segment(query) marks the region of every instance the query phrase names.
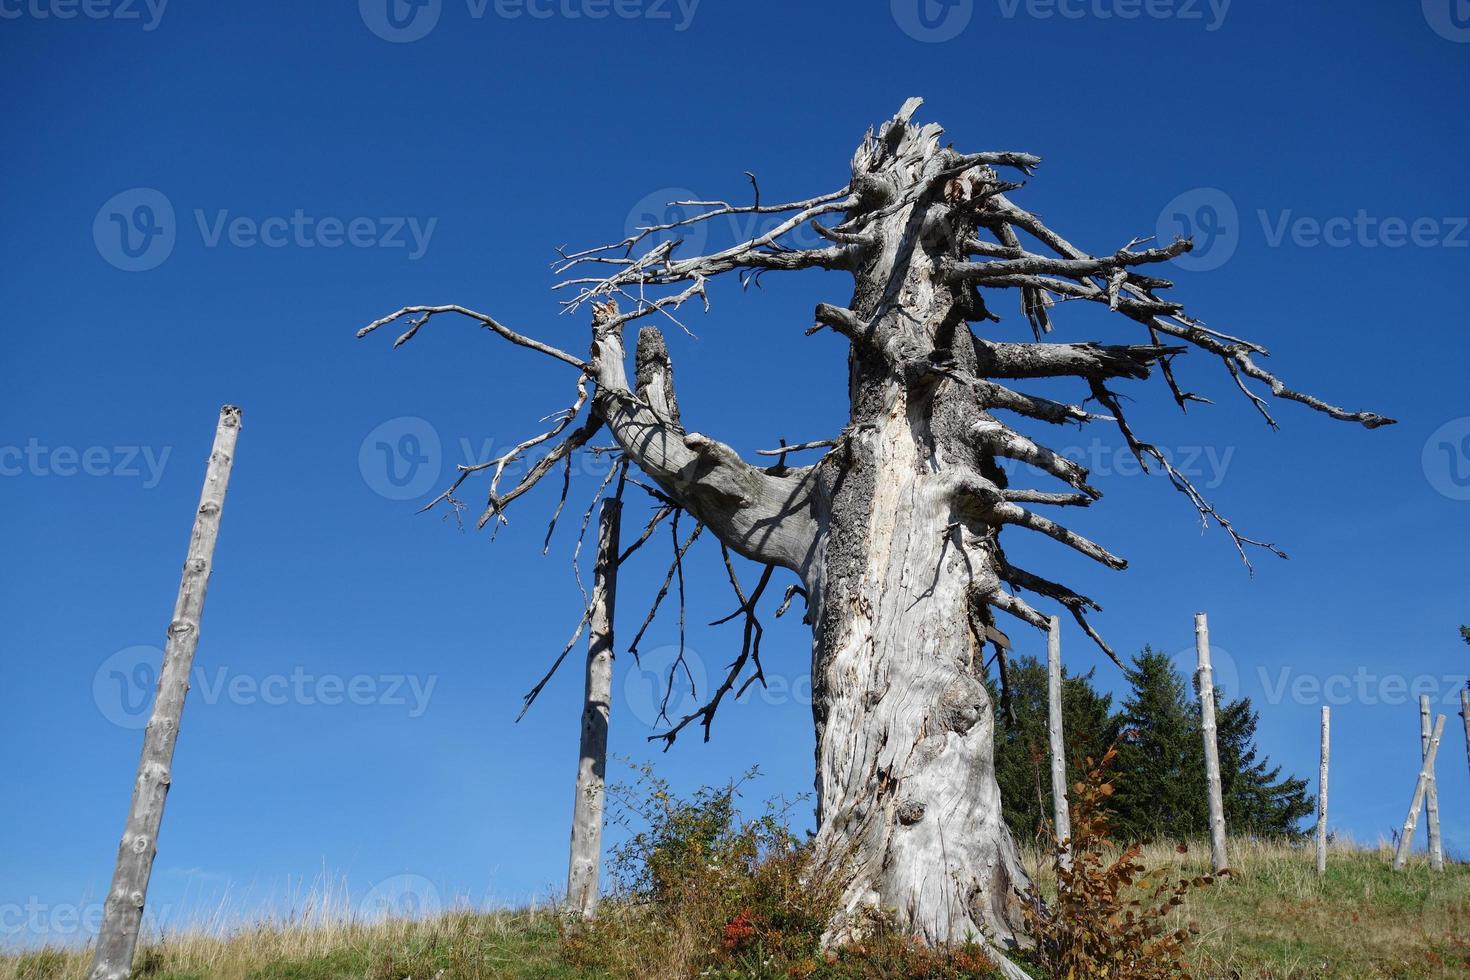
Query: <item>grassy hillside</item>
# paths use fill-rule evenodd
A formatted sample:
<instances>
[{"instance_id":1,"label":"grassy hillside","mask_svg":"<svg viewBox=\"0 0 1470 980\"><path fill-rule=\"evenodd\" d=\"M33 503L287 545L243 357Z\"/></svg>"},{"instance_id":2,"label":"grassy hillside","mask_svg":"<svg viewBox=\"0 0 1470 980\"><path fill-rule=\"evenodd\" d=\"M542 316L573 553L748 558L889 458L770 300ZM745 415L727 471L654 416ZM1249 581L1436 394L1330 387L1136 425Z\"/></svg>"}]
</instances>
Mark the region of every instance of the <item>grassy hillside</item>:
<instances>
[{"instance_id":1,"label":"grassy hillside","mask_svg":"<svg viewBox=\"0 0 1470 980\"><path fill-rule=\"evenodd\" d=\"M1237 841L1230 856L1239 873L1232 881L1195 893L1176 914L1181 922L1193 921L1202 930L1194 954L1196 977L1357 980L1470 976L1470 865L1452 865L1442 874L1432 874L1422 860L1395 875L1386 851L1335 850L1325 880L1315 876L1310 850ZM221 938L188 934L143 949L138 976L164 980L484 980L488 978L575 978L612 975L572 967L553 912L543 910L489 915L458 913L425 922L320 925L309 928L264 927ZM83 980L87 965L83 953L44 951L0 959L0 980ZM1200 872L1206 848L1194 848L1184 857L1160 846L1147 852L1149 866L1173 864L1190 873ZM672 935L669 958L625 975L673 976Z\"/></svg>"}]
</instances>

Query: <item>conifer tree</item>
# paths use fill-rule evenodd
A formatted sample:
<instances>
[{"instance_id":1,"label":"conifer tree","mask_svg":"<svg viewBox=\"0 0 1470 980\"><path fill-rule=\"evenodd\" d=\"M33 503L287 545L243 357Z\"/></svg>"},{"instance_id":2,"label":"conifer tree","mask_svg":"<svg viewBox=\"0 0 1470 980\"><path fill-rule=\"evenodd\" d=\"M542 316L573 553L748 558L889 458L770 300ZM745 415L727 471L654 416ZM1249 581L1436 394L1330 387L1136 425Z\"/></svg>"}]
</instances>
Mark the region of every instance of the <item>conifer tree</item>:
<instances>
[{"instance_id":1,"label":"conifer tree","mask_svg":"<svg viewBox=\"0 0 1470 980\"><path fill-rule=\"evenodd\" d=\"M995 752L997 779L1001 789L1005 821L1017 839L1025 842L1049 839L1052 808L1049 772L1047 665L1036 657L1020 657L1011 662L1008 673L1011 712L998 711ZM1094 672L1073 676L1063 668L1062 698L1068 785L1073 785L1089 772L1088 759L1099 760L1118 738L1118 724L1110 695L1099 693L1093 685Z\"/></svg>"},{"instance_id":2,"label":"conifer tree","mask_svg":"<svg viewBox=\"0 0 1470 980\"><path fill-rule=\"evenodd\" d=\"M1122 839L1199 836L1206 830L1203 755L1196 719L1190 711L1186 683L1166 655L1146 646L1124 673L1132 690L1123 703L1119 724L1121 735L1115 781L1117 786L1115 828Z\"/></svg>"},{"instance_id":3,"label":"conifer tree","mask_svg":"<svg viewBox=\"0 0 1470 980\"><path fill-rule=\"evenodd\" d=\"M1231 834L1259 836L1294 836L1300 833L1299 822L1314 812L1315 799L1307 793L1307 780L1281 775L1281 766L1269 767L1269 760L1259 759L1255 738L1259 715L1247 697L1226 702L1223 693L1216 691L1217 736L1221 765L1222 789L1226 825Z\"/></svg>"}]
</instances>

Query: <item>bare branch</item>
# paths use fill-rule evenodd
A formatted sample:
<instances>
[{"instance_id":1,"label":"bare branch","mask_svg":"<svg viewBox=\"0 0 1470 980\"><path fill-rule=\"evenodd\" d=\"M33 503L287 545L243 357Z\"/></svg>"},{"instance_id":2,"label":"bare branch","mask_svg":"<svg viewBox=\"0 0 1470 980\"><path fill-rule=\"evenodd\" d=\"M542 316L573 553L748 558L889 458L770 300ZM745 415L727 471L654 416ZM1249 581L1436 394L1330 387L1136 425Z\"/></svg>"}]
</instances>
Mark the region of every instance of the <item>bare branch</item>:
<instances>
[{"instance_id":1,"label":"bare branch","mask_svg":"<svg viewBox=\"0 0 1470 980\"><path fill-rule=\"evenodd\" d=\"M530 349L554 358L584 371L589 368L586 362L552 346L525 336L504 326L490 316L456 305L440 306L412 306L403 308L364 327L357 332L357 337L361 339L381 327L408 315L421 314L420 318L411 322L410 330L398 338L394 346L400 346L414 336L417 332L433 315L443 313L455 313L475 320L514 344Z\"/></svg>"}]
</instances>

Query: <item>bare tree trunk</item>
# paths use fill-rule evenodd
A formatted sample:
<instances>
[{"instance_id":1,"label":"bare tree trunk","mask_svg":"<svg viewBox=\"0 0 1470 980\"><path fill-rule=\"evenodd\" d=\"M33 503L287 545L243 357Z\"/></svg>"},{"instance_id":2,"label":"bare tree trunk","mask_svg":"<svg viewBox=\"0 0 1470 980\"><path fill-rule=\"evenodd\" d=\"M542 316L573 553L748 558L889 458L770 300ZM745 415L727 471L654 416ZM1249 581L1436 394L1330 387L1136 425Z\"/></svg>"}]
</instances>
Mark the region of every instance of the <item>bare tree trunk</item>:
<instances>
[{"instance_id":1,"label":"bare tree trunk","mask_svg":"<svg viewBox=\"0 0 1470 980\"><path fill-rule=\"evenodd\" d=\"M572 825L567 893L567 905L585 917L592 917L598 900L605 789L605 778L614 650L613 628L619 551L621 501L611 497L603 502L599 526L599 544L592 596L584 708L582 716L580 750Z\"/></svg>"},{"instance_id":2,"label":"bare tree trunk","mask_svg":"<svg viewBox=\"0 0 1470 980\"><path fill-rule=\"evenodd\" d=\"M1323 705L1321 717L1321 736L1318 807L1316 834L1316 869L1318 875L1325 875L1328 837L1327 827L1330 748L1330 707Z\"/></svg>"},{"instance_id":3,"label":"bare tree trunk","mask_svg":"<svg viewBox=\"0 0 1470 980\"><path fill-rule=\"evenodd\" d=\"M226 405L221 411L166 643L153 710L146 728L137 777L114 874L105 905L91 975L92 980L125 980L131 971L168 790L172 781L171 766L189 677L197 645L201 619L241 418L240 408Z\"/></svg>"},{"instance_id":4,"label":"bare tree trunk","mask_svg":"<svg viewBox=\"0 0 1470 980\"><path fill-rule=\"evenodd\" d=\"M1425 795L1425 809L1429 855L1432 871L1444 871L1444 861L1440 830L1437 779L1431 767ZM1427 755L1431 733L1431 717L1430 698L1426 695L1420 695L1421 758Z\"/></svg>"},{"instance_id":5,"label":"bare tree trunk","mask_svg":"<svg viewBox=\"0 0 1470 980\"><path fill-rule=\"evenodd\" d=\"M1198 669L1198 681L1209 806L1212 860L1215 870L1219 872L1227 868L1226 831L1223 807L1215 712L1215 702L1207 617L1205 613L1196 613L1195 627Z\"/></svg>"},{"instance_id":6,"label":"bare tree trunk","mask_svg":"<svg viewBox=\"0 0 1470 980\"><path fill-rule=\"evenodd\" d=\"M1060 620L1054 616L1050 620L1048 639L1048 692L1050 753L1055 835L1062 850L1062 861L1069 864L1071 831L1067 795L1065 745L1063 729L1061 656L1060 651Z\"/></svg>"},{"instance_id":7,"label":"bare tree trunk","mask_svg":"<svg viewBox=\"0 0 1470 980\"><path fill-rule=\"evenodd\" d=\"M819 307L818 318L836 325L857 323L873 343L854 344L850 360L850 434L819 468L815 508L826 533L805 574L814 632L814 717L817 735L818 862L844 880L843 909L827 936L834 943L862 933L867 909L892 909L898 927L935 944L984 937L1003 946L1021 941L1017 890L1028 882L1003 817L994 767L992 702L981 679L990 600L999 597L1004 560L995 536L999 528L964 492L976 472L1005 479L983 442L989 419L969 389L904 373L886 351L945 346L959 371L975 371L979 357L972 333L963 326L967 289L946 284L939 270L957 244L923 226L924 209L899 207L870 223L873 259L855 272L856 288L848 310ZM939 142L927 128L894 127L884 142L865 145L854 162L854 186L871 186L876 200L904 201L945 166Z\"/></svg>"},{"instance_id":8,"label":"bare tree trunk","mask_svg":"<svg viewBox=\"0 0 1470 980\"><path fill-rule=\"evenodd\" d=\"M1440 715L1437 720L1422 762L1410 808L1402 829L1393 865L1393 870L1401 870L1406 862L1411 850L1418 817L1428 785L1433 776L1434 765L1445 722L1445 716Z\"/></svg>"}]
</instances>

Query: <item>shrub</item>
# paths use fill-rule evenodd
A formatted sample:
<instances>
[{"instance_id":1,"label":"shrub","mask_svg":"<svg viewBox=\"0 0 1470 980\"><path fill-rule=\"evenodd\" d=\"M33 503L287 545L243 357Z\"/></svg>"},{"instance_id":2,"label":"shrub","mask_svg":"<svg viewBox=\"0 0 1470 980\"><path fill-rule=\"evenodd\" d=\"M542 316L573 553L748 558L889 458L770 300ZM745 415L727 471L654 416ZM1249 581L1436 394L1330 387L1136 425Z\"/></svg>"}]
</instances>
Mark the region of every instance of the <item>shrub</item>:
<instances>
[{"instance_id":1,"label":"shrub","mask_svg":"<svg viewBox=\"0 0 1470 980\"><path fill-rule=\"evenodd\" d=\"M567 921L563 931L564 953L575 967L617 977L654 978L713 977L717 978L792 977L825 980L966 980L996 976L993 966L977 946L931 951L879 918L874 920L865 940L839 950L823 951L820 940L840 896L837 883L815 879L810 864L810 840L790 830L789 816L796 801L768 800L760 817L744 820L736 804L742 790L758 773L754 769L722 788L704 787L687 799L673 795L667 782L645 765L633 783L610 788L611 822L626 830L626 840L612 850L609 867L612 890L590 922Z\"/></svg>"},{"instance_id":2,"label":"shrub","mask_svg":"<svg viewBox=\"0 0 1470 980\"><path fill-rule=\"evenodd\" d=\"M1149 871L1139 859L1146 841L1120 848L1111 840L1107 803L1114 789L1105 776L1117 753L1111 747L1099 763L1088 760L1091 770L1085 780L1075 785L1070 809L1073 826L1069 861L1066 848L1058 845L1053 862L1057 879L1057 898L1048 906L1033 883L1025 894L1026 931L1035 939L1038 963L1058 980L1090 980L1099 976L1115 980L1188 980L1184 956L1195 929L1170 929L1168 919L1192 889L1208 886L1215 880L1208 875L1171 881L1166 870Z\"/></svg>"}]
</instances>

